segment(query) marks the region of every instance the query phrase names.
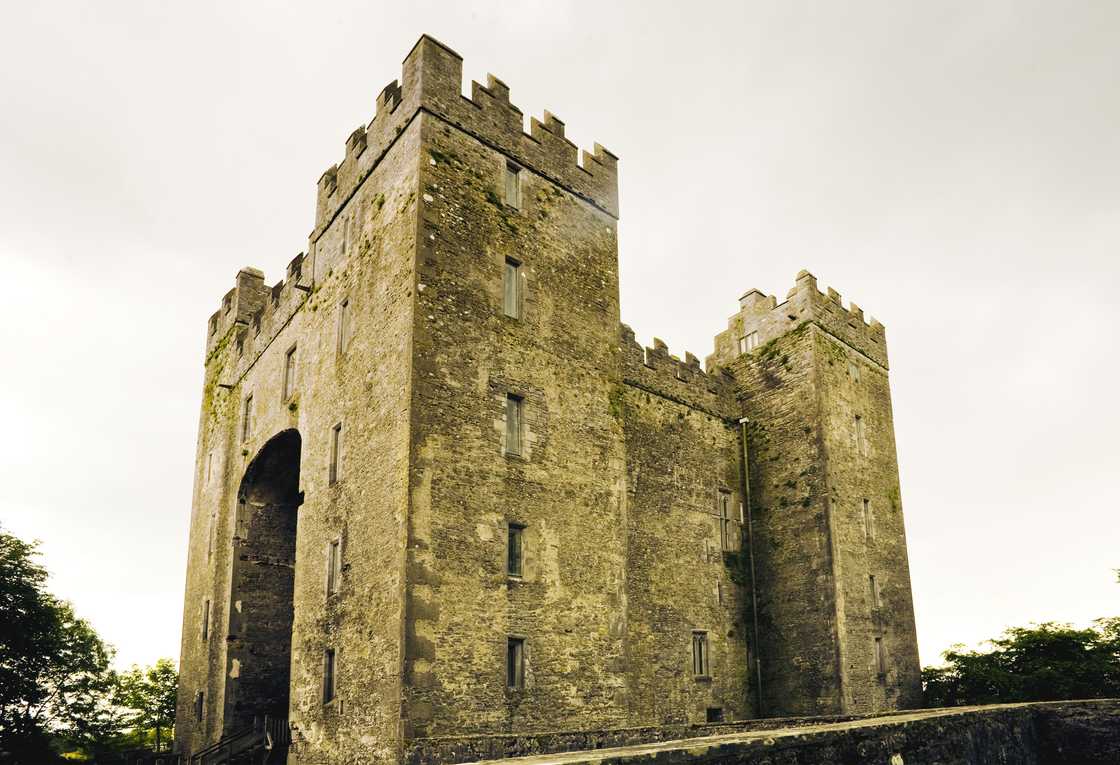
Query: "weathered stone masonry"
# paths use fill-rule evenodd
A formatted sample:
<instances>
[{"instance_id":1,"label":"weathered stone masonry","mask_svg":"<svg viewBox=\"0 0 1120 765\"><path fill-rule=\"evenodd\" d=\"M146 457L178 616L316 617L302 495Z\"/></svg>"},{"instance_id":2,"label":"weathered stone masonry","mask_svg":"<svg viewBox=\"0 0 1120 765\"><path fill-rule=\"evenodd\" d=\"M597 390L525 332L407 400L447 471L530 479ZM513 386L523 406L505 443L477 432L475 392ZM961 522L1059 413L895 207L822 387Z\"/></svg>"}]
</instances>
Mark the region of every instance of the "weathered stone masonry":
<instances>
[{"instance_id":1,"label":"weathered stone masonry","mask_svg":"<svg viewBox=\"0 0 1120 765\"><path fill-rule=\"evenodd\" d=\"M288 716L294 736L289 758L298 762L399 762L410 748L445 737L688 724L786 714L845 714L903 707L917 701L918 667L893 438L883 329L803 274L785 304L751 291L706 363L639 346L619 316L616 158L601 147L578 158L560 120L548 113L523 133L523 116L496 77L461 96L461 59L444 45L423 36L404 61L404 78L381 91L374 120L349 136L344 160L322 175L309 251L291 262L284 280L269 289L256 269L243 269L208 326L185 604L177 746L194 752L264 715ZM509 527L521 528L521 570L507 571ZM515 683L507 675L512 641L523 641ZM331 545L341 553L337 570L328 574Z\"/></svg>"}]
</instances>

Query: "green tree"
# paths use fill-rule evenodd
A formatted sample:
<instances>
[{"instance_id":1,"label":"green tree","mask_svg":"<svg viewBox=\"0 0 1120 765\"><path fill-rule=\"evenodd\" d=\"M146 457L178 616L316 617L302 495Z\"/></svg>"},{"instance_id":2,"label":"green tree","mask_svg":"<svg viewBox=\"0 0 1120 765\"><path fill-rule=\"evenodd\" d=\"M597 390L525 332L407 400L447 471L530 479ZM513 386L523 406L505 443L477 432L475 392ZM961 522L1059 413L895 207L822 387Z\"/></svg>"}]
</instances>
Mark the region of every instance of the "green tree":
<instances>
[{"instance_id":1,"label":"green tree","mask_svg":"<svg viewBox=\"0 0 1120 765\"><path fill-rule=\"evenodd\" d=\"M135 666L118 677L116 699L119 705L129 710L128 724L133 728L134 736L146 743L150 731L156 751L161 751L164 738L162 733L171 729L174 723L178 678L176 667L170 659L162 658L154 665L145 669Z\"/></svg>"},{"instance_id":2,"label":"green tree","mask_svg":"<svg viewBox=\"0 0 1120 765\"><path fill-rule=\"evenodd\" d=\"M990 641L991 651L965 651L962 646L956 646L943 654L944 666L923 669L923 681L927 705L946 706L1068 699L1114 697L1120 695L1120 617L1099 620L1089 629L1076 629L1066 624L1046 623L1028 628L1010 628L999 638Z\"/></svg>"},{"instance_id":3,"label":"green tree","mask_svg":"<svg viewBox=\"0 0 1120 765\"><path fill-rule=\"evenodd\" d=\"M109 698L116 679L110 667L112 653L87 622L76 616L71 606L46 592L47 571L34 560L38 547L0 529L0 623L5 627L0 632L0 759L14 763L47 763L57 758L53 746L59 736L89 751L101 751L120 738L123 717L114 709Z\"/></svg>"}]
</instances>

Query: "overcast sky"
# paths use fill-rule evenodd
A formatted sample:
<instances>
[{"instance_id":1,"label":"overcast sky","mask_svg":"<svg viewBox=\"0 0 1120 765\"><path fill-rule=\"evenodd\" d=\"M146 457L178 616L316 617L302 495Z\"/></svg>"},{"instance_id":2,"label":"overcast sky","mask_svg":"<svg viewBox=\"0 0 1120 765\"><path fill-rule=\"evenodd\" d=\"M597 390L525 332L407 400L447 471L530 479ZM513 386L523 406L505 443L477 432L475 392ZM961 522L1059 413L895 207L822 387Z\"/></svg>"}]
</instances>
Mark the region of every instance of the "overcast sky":
<instances>
[{"instance_id":1,"label":"overcast sky","mask_svg":"<svg viewBox=\"0 0 1120 765\"><path fill-rule=\"evenodd\" d=\"M620 157L622 312L643 341L663 337L673 353L704 356L748 287L783 297L803 267L887 325L898 449L921 655L927 665L954 641L975 644L1010 626L1055 619L1080 624L1120 612L1120 514L1117 507L1120 284L1120 4L1113 2L604 2L340 3L160 2L5 2L0 16L0 255L7 285L0 303L0 400L7 424L0 445L0 525L41 541L53 587L119 649L120 664L178 656L186 545L206 321L242 265L260 266L271 284L307 242L319 174L343 156L346 136L373 116L375 99L421 32L432 34L463 55L467 81L495 73L527 116L553 111L583 148L598 140Z\"/></svg>"}]
</instances>

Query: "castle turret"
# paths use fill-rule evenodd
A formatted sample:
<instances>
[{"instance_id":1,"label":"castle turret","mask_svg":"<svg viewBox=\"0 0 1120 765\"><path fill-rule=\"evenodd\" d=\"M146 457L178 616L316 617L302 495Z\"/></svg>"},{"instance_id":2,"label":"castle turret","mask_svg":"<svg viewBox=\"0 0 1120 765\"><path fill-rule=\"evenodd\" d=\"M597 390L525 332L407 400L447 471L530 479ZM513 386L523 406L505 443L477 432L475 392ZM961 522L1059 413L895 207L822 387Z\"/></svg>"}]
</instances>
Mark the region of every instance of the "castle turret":
<instances>
[{"instance_id":1,"label":"castle turret","mask_svg":"<svg viewBox=\"0 0 1120 765\"><path fill-rule=\"evenodd\" d=\"M837 291L819 292L814 275L802 270L783 304L753 289L744 295L726 331L717 336L709 366L724 366L735 378L737 395L746 420L759 613L759 658L765 715L866 712L912 706L920 702L919 666L896 457L884 328L877 322L866 323L858 306L843 307Z\"/></svg>"}]
</instances>

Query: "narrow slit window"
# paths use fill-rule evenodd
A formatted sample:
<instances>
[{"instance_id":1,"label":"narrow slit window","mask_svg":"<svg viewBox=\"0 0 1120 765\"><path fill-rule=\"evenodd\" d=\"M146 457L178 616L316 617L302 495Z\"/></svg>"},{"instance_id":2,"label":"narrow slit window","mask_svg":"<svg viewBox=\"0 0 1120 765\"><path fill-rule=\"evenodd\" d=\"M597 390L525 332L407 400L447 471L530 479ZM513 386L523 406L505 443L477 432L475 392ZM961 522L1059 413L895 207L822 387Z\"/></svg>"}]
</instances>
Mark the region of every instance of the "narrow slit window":
<instances>
[{"instance_id":1,"label":"narrow slit window","mask_svg":"<svg viewBox=\"0 0 1120 765\"><path fill-rule=\"evenodd\" d=\"M201 722L203 718L204 704L204 694L202 691L198 691L195 696L194 703L194 716L196 722Z\"/></svg>"},{"instance_id":2,"label":"narrow slit window","mask_svg":"<svg viewBox=\"0 0 1120 765\"><path fill-rule=\"evenodd\" d=\"M328 648L324 652L323 687L323 703L328 704L336 698L337 666L336 651L332 648Z\"/></svg>"},{"instance_id":3,"label":"narrow slit window","mask_svg":"<svg viewBox=\"0 0 1120 765\"><path fill-rule=\"evenodd\" d=\"M866 455L867 451L866 447L865 428L864 420L861 415L855 415L854 422L854 433L857 452L861 455Z\"/></svg>"},{"instance_id":4,"label":"narrow slit window","mask_svg":"<svg viewBox=\"0 0 1120 765\"><path fill-rule=\"evenodd\" d=\"M212 473L213 451L209 452L207 457L206 472L205 483L209 485L211 478Z\"/></svg>"},{"instance_id":5,"label":"narrow slit window","mask_svg":"<svg viewBox=\"0 0 1120 765\"><path fill-rule=\"evenodd\" d=\"M520 318L521 312L521 263L511 258L505 258L503 282L503 310L505 315L514 318Z\"/></svg>"},{"instance_id":6,"label":"narrow slit window","mask_svg":"<svg viewBox=\"0 0 1120 765\"><path fill-rule=\"evenodd\" d=\"M338 310L337 343L337 353L344 353L349 339L350 329L350 302L348 298L340 302Z\"/></svg>"},{"instance_id":7,"label":"narrow slit window","mask_svg":"<svg viewBox=\"0 0 1120 765\"><path fill-rule=\"evenodd\" d=\"M521 169L518 165L507 161L504 174L505 202L508 206L515 208L520 208L521 204Z\"/></svg>"},{"instance_id":8,"label":"narrow slit window","mask_svg":"<svg viewBox=\"0 0 1120 765\"><path fill-rule=\"evenodd\" d=\"M522 455L522 425L523 401L522 397L512 394L506 394L505 453L512 455Z\"/></svg>"},{"instance_id":9,"label":"narrow slit window","mask_svg":"<svg viewBox=\"0 0 1120 765\"><path fill-rule=\"evenodd\" d=\"M880 593L877 580L875 575L869 575L869 593L871 606L873 609L877 609L881 607Z\"/></svg>"},{"instance_id":10,"label":"narrow slit window","mask_svg":"<svg viewBox=\"0 0 1120 765\"><path fill-rule=\"evenodd\" d=\"M731 500L731 495L729 491L720 489L718 497L719 525L720 532L721 550L726 551L734 550L734 544L730 504Z\"/></svg>"},{"instance_id":11,"label":"narrow slit window","mask_svg":"<svg viewBox=\"0 0 1120 765\"><path fill-rule=\"evenodd\" d=\"M341 579L341 540L335 539L328 544L327 553L327 594L332 595L337 594L339 590Z\"/></svg>"},{"instance_id":12,"label":"narrow slit window","mask_svg":"<svg viewBox=\"0 0 1120 765\"><path fill-rule=\"evenodd\" d=\"M508 529L507 542L507 572L509 576L522 577L522 551L524 526L510 522Z\"/></svg>"},{"instance_id":13,"label":"narrow slit window","mask_svg":"<svg viewBox=\"0 0 1120 765\"><path fill-rule=\"evenodd\" d=\"M524 639L510 636L507 640L507 649L506 672L507 687L511 689L524 689L525 674Z\"/></svg>"},{"instance_id":14,"label":"narrow slit window","mask_svg":"<svg viewBox=\"0 0 1120 765\"><path fill-rule=\"evenodd\" d=\"M511 637L506 640L505 653L505 687L520 690L525 687L525 641L523 637Z\"/></svg>"},{"instance_id":15,"label":"narrow slit window","mask_svg":"<svg viewBox=\"0 0 1120 765\"><path fill-rule=\"evenodd\" d=\"M697 677L710 677L709 645L708 638L708 633L703 631L694 631L692 634L692 644L693 674Z\"/></svg>"},{"instance_id":16,"label":"narrow slit window","mask_svg":"<svg viewBox=\"0 0 1120 765\"><path fill-rule=\"evenodd\" d=\"M295 388L296 362L296 346L292 346L286 353L284 362L283 381L282 391L283 393L283 400L286 401L291 398Z\"/></svg>"},{"instance_id":17,"label":"narrow slit window","mask_svg":"<svg viewBox=\"0 0 1120 765\"><path fill-rule=\"evenodd\" d=\"M877 673L881 676L886 674L887 669L885 651L882 637L876 637L874 640L874 659Z\"/></svg>"},{"instance_id":18,"label":"narrow slit window","mask_svg":"<svg viewBox=\"0 0 1120 765\"><path fill-rule=\"evenodd\" d=\"M242 442L248 441L252 434L253 396L250 394L245 400L243 406L242 429Z\"/></svg>"},{"instance_id":19,"label":"narrow slit window","mask_svg":"<svg viewBox=\"0 0 1120 765\"><path fill-rule=\"evenodd\" d=\"M338 423L331 430L330 442L329 485L337 483L341 476L341 461L342 435L342 424Z\"/></svg>"},{"instance_id":20,"label":"narrow slit window","mask_svg":"<svg viewBox=\"0 0 1120 765\"><path fill-rule=\"evenodd\" d=\"M210 513L208 527L208 533L207 560L209 560L213 553L216 530L216 521L215 512Z\"/></svg>"},{"instance_id":21,"label":"narrow slit window","mask_svg":"<svg viewBox=\"0 0 1120 765\"><path fill-rule=\"evenodd\" d=\"M203 603L202 615L201 638L203 641L207 641L209 637L210 614L211 610L211 601L207 599Z\"/></svg>"},{"instance_id":22,"label":"narrow slit window","mask_svg":"<svg viewBox=\"0 0 1120 765\"><path fill-rule=\"evenodd\" d=\"M865 535L865 541L871 541L875 539L875 528L873 512L869 499L864 498L862 510Z\"/></svg>"}]
</instances>

